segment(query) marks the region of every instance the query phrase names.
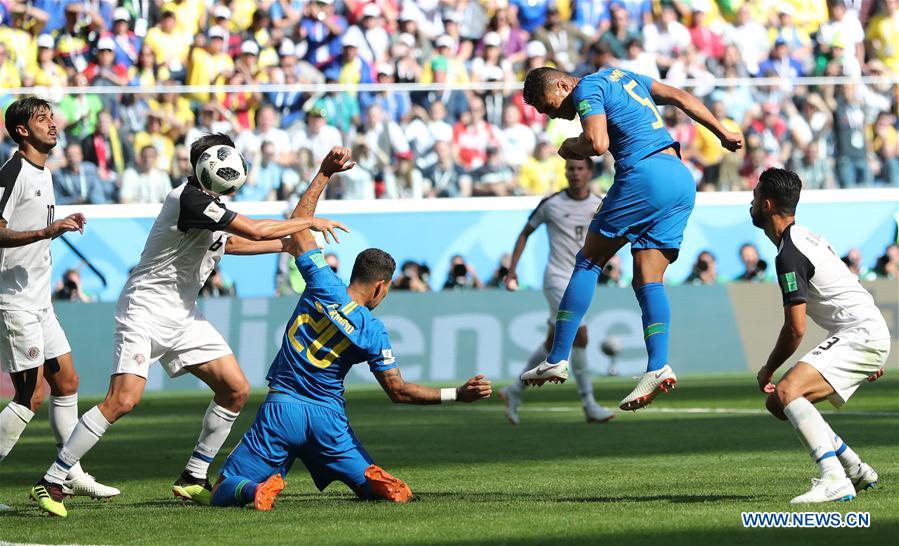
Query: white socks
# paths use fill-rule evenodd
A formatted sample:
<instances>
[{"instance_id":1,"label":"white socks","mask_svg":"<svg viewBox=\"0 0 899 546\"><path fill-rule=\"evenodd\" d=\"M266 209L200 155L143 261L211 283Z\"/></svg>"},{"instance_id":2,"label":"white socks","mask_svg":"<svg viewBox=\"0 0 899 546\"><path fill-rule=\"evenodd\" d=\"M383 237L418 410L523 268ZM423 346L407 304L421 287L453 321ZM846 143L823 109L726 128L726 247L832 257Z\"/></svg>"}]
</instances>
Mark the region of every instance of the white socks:
<instances>
[{"instance_id":1,"label":"white socks","mask_svg":"<svg viewBox=\"0 0 899 546\"><path fill-rule=\"evenodd\" d=\"M66 396L50 396L49 419L50 426L55 438L57 449L61 449L70 436L78 422L78 393ZM73 479L83 474L80 463L76 463L71 468L68 474L68 479Z\"/></svg>"},{"instance_id":2,"label":"white socks","mask_svg":"<svg viewBox=\"0 0 899 546\"><path fill-rule=\"evenodd\" d=\"M17 442L21 434L35 414L29 408L11 401L0 413L0 461L2 461L9 453Z\"/></svg>"},{"instance_id":3,"label":"white socks","mask_svg":"<svg viewBox=\"0 0 899 546\"><path fill-rule=\"evenodd\" d=\"M208 468L230 433L231 428L239 413L228 410L220 406L213 399L208 407L204 417L202 429L197 443L185 468L190 475L198 479L207 479Z\"/></svg>"},{"instance_id":4,"label":"white socks","mask_svg":"<svg viewBox=\"0 0 899 546\"><path fill-rule=\"evenodd\" d=\"M832 445L835 453L847 474L851 477L858 469L862 461L858 455L837 435L833 431L828 425L829 434L832 440Z\"/></svg>"},{"instance_id":5,"label":"white socks","mask_svg":"<svg viewBox=\"0 0 899 546\"><path fill-rule=\"evenodd\" d=\"M578 392L584 405L595 404L594 394L591 374L588 369L588 365L586 348L582 347L573 347L571 353L570 359L571 369L575 378Z\"/></svg>"},{"instance_id":6,"label":"white socks","mask_svg":"<svg viewBox=\"0 0 899 546\"><path fill-rule=\"evenodd\" d=\"M60 450L57 458L45 474L44 479L52 483L61 483L66 480L70 471L91 448L99 441L110 425L96 405L81 417L65 444Z\"/></svg>"},{"instance_id":7,"label":"white socks","mask_svg":"<svg viewBox=\"0 0 899 546\"><path fill-rule=\"evenodd\" d=\"M522 371L527 371L537 366L547 359L548 353L542 343L534 351L528 359L527 363ZM516 394L520 394L527 386L521 381L515 381L509 385L508 389Z\"/></svg>"},{"instance_id":8,"label":"white socks","mask_svg":"<svg viewBox=\"0 0 899 546\"><path fill-rule=\"evenodd\" d=\"M818 464L821 477L828 479L846 478L846 474L834 450L833 433L818 411L807 399L800 397L786 405L784 412L804 443L809 449L812 460Z\"/></svg>"}]
</instances>

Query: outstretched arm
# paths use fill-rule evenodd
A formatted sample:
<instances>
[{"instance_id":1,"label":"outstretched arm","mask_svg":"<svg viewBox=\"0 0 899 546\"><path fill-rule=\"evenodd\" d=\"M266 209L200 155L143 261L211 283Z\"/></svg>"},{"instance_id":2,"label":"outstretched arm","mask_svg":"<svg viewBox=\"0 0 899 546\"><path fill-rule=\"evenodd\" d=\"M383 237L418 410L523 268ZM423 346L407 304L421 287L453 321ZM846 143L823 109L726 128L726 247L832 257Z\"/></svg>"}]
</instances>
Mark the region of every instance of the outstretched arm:
<instances>
[{"instance_id":1,"label":"outstretched arm","mask_svg":"<svg viewBox=\"0 0 899 546\"><path fill-rule=\"evenodd\" d=\"M394 403L402 403L422 405L438 404L444 401L453 401L470 402L489 397L492 393L492 386L490 381L480 374L467 380L463 385L454 389L438 389L405 382L400 373L399 368L393 368L382 372L376 372L375 375L382 387Z\"/></svg>"},{"instance_id":2,"label":"outstretched arm","mask_svg":"<svg viewBox=\"0 0 899 546\"><path fill-rule=\"evenodd\" d=\"M535 230L528 222L524 227L518 236L512 253L508 272L505 279L505 287L509 290L518 290L517 271L517 265L524 250L529 237Z\"/></svg>"},{"instance_id":3,"label":"outstretched arm","mask_svg":"<svg viewBox=\"0 0 899 546\"><path fill-rule=\"evenodd\" d=\"M719 138L723 147L728 150L733 152L743 147L743 138L741 134L729 132L720 122L705 106L699 99L684 90L661 83L657 81L653 81L650 94L657 105L673 105L684 111L688 116L708 129Z\"/></svg>"},{"instance_id":4,"label":"outstretched arm","mask_svg":"<svg viewBox=\"0 0 899 546\"><path fill-rule=\"evenodd\" d=\"M76 231L83 233L84 225L87 221L82 213L76 213L56 221L46 227L38 230L28 231L19 231L8 229L6 220L0 219L0 248L9 248L25 246L42 240L55 238L67 232Z\"/></svg>"},{"instance_id":5,"label":"outstretched arm","mask_svg":"<svg viewBox=\"0 0 899 546\"><path fill-rule=\"evenodd\" d=\"M333 174L351 169L356 165L352 160L351 151L345 147L335 146L323 160L319 170L300 199L291 216L291 221L312 220L321 194ZM318 247L309 229L303 229L291 234L293 245L292 253L296 256ZM347 230L341 223L342 229Z\"/></svg>"}]
</instances>

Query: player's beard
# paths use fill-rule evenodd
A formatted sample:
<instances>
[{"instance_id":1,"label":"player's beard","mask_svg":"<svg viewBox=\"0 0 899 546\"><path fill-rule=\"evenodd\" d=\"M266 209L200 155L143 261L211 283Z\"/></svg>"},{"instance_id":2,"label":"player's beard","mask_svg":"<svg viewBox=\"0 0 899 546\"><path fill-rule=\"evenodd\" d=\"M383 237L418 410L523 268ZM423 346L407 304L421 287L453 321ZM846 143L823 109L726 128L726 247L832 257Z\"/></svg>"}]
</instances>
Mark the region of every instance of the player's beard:
<instances>
[{"instance_id":1,"label":"player's beard","mask_svg":"<svg viewBox=\"0 0 899 546\"><path fill-rule=\"evenodd\" d=\"M756 228L764 229L764 216L761 210L757 214L751 207L750 212L752 223Z\"/></svg>"}]
</instances>

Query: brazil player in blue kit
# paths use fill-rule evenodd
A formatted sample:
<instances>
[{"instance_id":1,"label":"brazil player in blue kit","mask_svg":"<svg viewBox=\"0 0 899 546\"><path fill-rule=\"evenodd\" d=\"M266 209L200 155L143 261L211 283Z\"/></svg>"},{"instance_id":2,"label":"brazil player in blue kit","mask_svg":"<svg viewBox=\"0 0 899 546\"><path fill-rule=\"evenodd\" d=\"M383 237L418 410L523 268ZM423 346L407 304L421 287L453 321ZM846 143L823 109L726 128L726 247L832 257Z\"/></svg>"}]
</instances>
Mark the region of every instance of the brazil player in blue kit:
<instances>
[{"instance_id":1,"label":"brazil player in blue kit","mask_svg":"<svg viewBox=\"0 0 899 546\"><path fill-rule=\"evenodd\" d=\"M622 410L636 410L649 404L657 394L674 386L677 378L668 363L669 305L662 283L666 267L677 259L685 228L695 201L695 184L689 171L680 161L680 144L672 140L656 105L675 105L716 135L724 148L734 151L742 147L742 135L728 131L697 98L684 91L624 69L608 68L579 79L556 69L544 67L529 71L524 84L524 101L552 118L580 119L583 131L578 137L565 139L558 152L564 158L585 158L610 152L616 161L614 182L590 225L584 245L576 257L576 264L558 311L552 348L545 362L521 375L525 383L540 385L547 381L562 382L568 378L568 358L578 327L592 300L599 273L611 257L626 243L631 243L634 275L633 286L641 308L648 359L647 369L636 388L619 403Z\"/></svg>"},{"instance_id":2,"label":"brazil player in blue kit","mask_svg":"<svg viewBox=\"0 0 899 546\"><path fill-rule=\"evenodd\" d=\"M285 485L282 476L288 472L296 459L300 459L309 471L317 488L322 490L334 481L344 482L361 498L406 502L412 498L410 487L376 465L350 428L344 409L344 378L354 364L365 361L393 402L430 405L451 401L470 402L491 396L491 384L481 375L472 378L459 388L438 389L407 383L402 378L393 355L387 329L371 312L388 294L395 268L395 260L383 250L372 248L362 251L356 259L348 287L330 269L309 230L304 230L292 235L295 262L307 285L286 328L281 348L267 374L270 392L251 426L223 466L212 496L212 506L227 506L253 504L256 509L269 510ZM337 147L323 160L322 167L300 200L292 217L312 217L319 198L331 174L350 169L354 166L348 149Z\"/></svg>"}]
</instances>

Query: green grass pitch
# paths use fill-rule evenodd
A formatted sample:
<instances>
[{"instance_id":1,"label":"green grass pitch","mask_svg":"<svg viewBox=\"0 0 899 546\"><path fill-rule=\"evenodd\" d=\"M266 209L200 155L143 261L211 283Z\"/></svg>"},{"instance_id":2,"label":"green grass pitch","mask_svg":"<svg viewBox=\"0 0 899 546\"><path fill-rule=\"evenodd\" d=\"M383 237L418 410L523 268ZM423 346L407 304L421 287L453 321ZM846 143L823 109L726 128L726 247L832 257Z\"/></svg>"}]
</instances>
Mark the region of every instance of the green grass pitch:
<instances>
[{"instance_id":1,"label":"green grass pitch","mask_svg":"<svg viewBox=\"0 0 899 546\"><path fill-rule=\"evenodd\" d=\"M113 427L84 462L88 471L123 490L121 497L108 503L81 499L70 501L68 519L44 517L26 498L28 490L52 460L54 449L44 410L30 426L8 459L0 464L0 502L11 505L11 511L0 512L0 541L78 544L566 544L840 544L898 544L899 519L899 381L889 373L882 381L863 386L844 411L825 415L834 429L880 473L881 485L851 501L797 510L871 512L869 529L743 529L740 517L742 511L790 511L789 499L807 489L815 470L790 426L762 413L763 399L751 377L684 377L674 393L660 397L648 411L620 415L607 425L586 425L572 385L528 390L520 427L506 423L498 396L479 404L429 407L394 406L374 387L348 391L348 413L355 430L379 465L407 481L419 499L407 505L358 502L345 486L336 483L320 494L299 464L287 478L288 486L272 512L257 513L247 509L215 509L183 504L172 497L169 487L182 468L197 436L208 394L149 395L134 413ZM595 382L600 402L610 407L632 387L632 379L599 379ZM224 452L228 452L251 421L264 393L256 393L236 424ZM721 413L686 411L691 408L712 408Z\"/></svg>"}]
</instances>

